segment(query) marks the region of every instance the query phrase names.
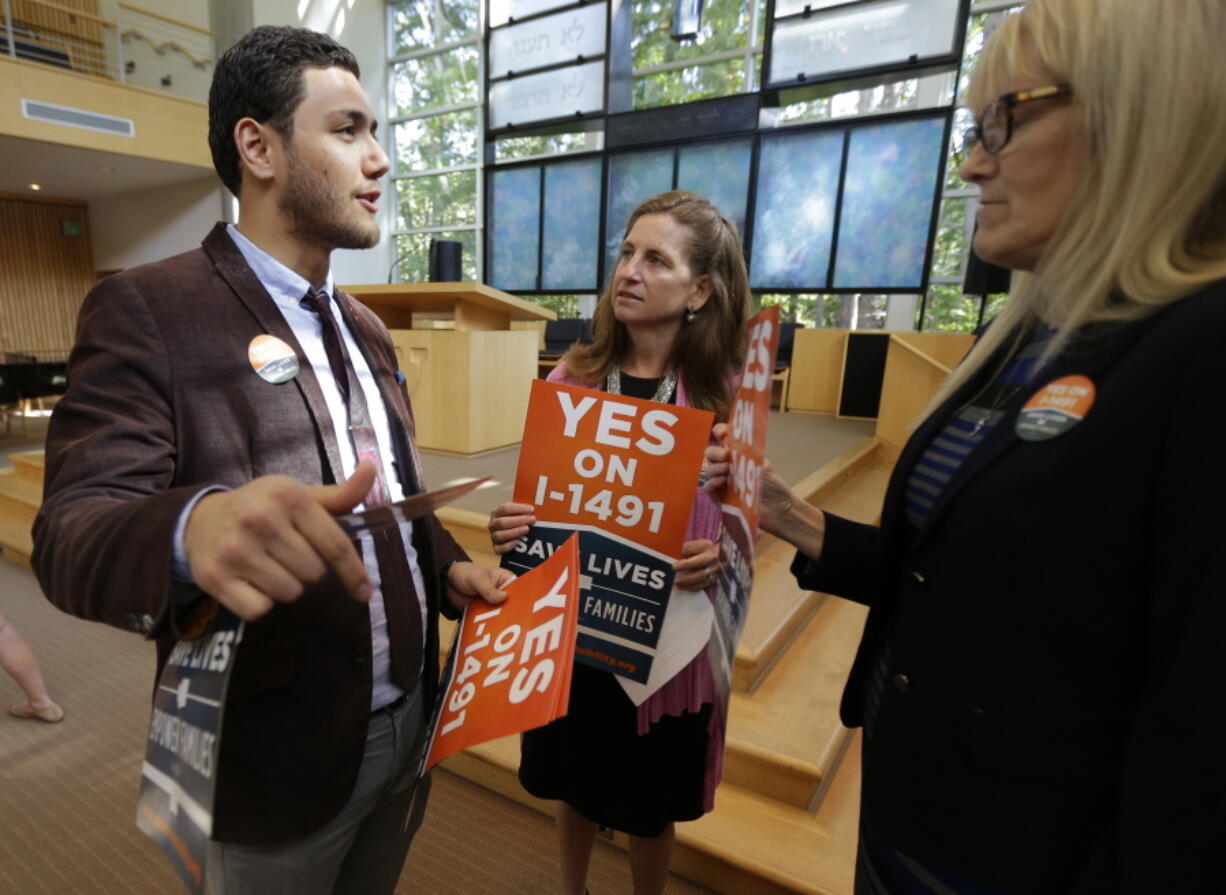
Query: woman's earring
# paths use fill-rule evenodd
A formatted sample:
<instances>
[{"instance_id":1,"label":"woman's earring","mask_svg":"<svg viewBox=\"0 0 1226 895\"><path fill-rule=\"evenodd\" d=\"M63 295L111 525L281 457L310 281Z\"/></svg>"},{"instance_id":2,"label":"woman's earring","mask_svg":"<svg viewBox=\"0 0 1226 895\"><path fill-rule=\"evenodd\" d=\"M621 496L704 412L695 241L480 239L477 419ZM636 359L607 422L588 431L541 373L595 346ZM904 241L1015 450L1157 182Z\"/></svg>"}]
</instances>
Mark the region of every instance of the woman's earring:
<instances>
[{"instance_id":1,"label":"woman's earring","mask_svg":"<svg viewBox=\"0 0 1226 895\"><path fill-rule=\"evenodd\" d=\"M697 313L692 309L688 309L685 316L685 320L687 323L691 323L696 319Z\"/></svg>"}]
</instances>

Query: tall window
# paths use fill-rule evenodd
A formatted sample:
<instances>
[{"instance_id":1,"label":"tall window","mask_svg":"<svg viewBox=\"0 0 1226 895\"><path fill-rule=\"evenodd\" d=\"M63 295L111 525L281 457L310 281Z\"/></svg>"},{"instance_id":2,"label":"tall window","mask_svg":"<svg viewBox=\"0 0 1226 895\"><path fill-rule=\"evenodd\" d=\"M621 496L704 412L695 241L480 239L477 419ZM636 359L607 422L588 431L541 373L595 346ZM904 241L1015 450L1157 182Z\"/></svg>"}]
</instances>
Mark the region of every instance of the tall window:
<instances>
[{"instance_id":1,"label":"tall window","mask_svg":"<svg viewBox=\"0 0 1226 895\"><path fill-rule=\"evenodd\" d=\"M919 328L928 331L969 332L994 315L1003 303L1005 295L969 296L962 293L974 228L974 212L977 207L978 189L962 181L958 173L962 147L963 127L968 123L956 118L951 140L928 291ZM974 4L967 32L964 54L958 86L958 98L964 99L971 71L983 48L985 40L1006 17L1020 11L1024 5L1012 0L990 0Z\"/></svg>"},{"instance_id":2,"label":"tall window","mask_svg":"<svg viewBox=\"0 0 1226 895\"><path fill-rule=\"evenodd\" d=\"M670 36L674 6L673 0L634 0L632 48L634 109L649 108L750 92L758 89L763 45L763 24L766 14L766 0L710 0L703 6L701 27L695 37L679 42Z\"/></svg>"},{"instance_id":3,"label":"tall window","mask_svg":"<svg viewBox=\"0 0 1226 895\"><path fill-rule=\"evenodd\" d=\"M464 276L483 281L484 208L482 107L484 79L483 19L485 0L389 0L390 70L394 133L395 234L401 259L395 269L400 280L426 280L429 239L457 239L464 245ZM681 42L671 38L673 0L631 0L632 103L639 110L760 90L767 0L706 0L697 34ZM926 295L815 294L757 295L760 305L779 304L785 318L810 326L968 331L993 314L1004 296L969 297L962 294L978 192L957 176L961 129L954 127ZM961 71L813 98L818 91L794 91L796 101L763 111L762 127L798 125L816 121L945 106L962 94L985 39L1002 19L1023 7L1020 0L974 0ZM604 131L590 123L498 137L491 151L496 163L602 150ZM536 295L531 298L569 315L579 307L577 295Z\"/></svg>"},{"instance_id":4,"label":"tall window","mask_svg":"<svg viewBox=\"0 0 1226 895\"><path fill-rule=\"evenodd\" d=\"M463 244L463 278L482 280L480 244L482 198L481 157L483 142L481 114L482 64L481 0L393 0L388 7L388 21L393 143L393 185L396 215L393 231L399 260L393 266L394 279L411 282L428 280L428 248L431 239L457 240Z\"/></svg>"}]
</instances>

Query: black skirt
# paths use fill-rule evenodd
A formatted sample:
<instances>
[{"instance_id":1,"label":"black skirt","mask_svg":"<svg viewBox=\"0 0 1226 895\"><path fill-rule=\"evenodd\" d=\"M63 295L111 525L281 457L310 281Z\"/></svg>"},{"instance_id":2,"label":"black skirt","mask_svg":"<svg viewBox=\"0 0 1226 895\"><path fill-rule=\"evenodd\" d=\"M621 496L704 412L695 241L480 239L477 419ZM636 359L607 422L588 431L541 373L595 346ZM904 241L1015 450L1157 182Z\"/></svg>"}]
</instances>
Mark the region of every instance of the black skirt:
<instances>
[{"instance_id":1,"label":"black skirt","mask_svg":"<svg viewBox=\"0 0 1226 895\"><path fill-rule=\"evenodd\" d=\"M700 712L663 717L643 736L637 734L637 709L611 674L577 663L572 681L568 715L548 725L524 733L519 778L527 791L538 798L563 800L585 818L600 825L640 837L656 837L672 822L694 820L703 814L703 790L711 706L706 704Z\"/></svg>"}]
</instances>

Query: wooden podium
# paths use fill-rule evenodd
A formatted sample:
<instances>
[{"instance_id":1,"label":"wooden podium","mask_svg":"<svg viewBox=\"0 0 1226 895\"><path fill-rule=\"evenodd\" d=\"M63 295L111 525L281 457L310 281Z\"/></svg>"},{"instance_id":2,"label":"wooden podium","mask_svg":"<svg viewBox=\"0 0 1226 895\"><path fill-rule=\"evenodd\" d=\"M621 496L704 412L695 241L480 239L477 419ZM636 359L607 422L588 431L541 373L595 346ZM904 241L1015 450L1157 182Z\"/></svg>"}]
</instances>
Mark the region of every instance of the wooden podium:
<instances>
[{"instance_id":1,"label":"wooden podium","mask_svg":"<svg viewBox=\"0 0 1226 895\"><path fill-rule=\"evenodd\" d=\"M389 328L413 403L419 448L461 455L472 455L518 443L521 439L531 384L537 374L538 334L530 330L511 330L511 320L556 320L554 311L480 283L431 283L345 286L341 287L375 312Z\"/></svg>"}]
</instances>

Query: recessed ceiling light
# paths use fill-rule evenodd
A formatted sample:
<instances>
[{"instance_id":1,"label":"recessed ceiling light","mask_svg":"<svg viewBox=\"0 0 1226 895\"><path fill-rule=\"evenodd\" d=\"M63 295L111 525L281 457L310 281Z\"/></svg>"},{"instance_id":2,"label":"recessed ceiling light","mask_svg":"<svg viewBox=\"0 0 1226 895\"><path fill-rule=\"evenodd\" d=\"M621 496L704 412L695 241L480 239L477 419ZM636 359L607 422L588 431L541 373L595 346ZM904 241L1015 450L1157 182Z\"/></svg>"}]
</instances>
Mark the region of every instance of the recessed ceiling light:
<instances>
[{"instance_id":1,"label":"recessed ceiling light","mask_svg":"<svg viewBox=\"0 0 1226 895\"><path fill-rule=\"evenodd\" d=\"M28 185L30 190L36 191L41 190L41 185L37 183L32 183Z\"/></svg>"}]
</instances>

